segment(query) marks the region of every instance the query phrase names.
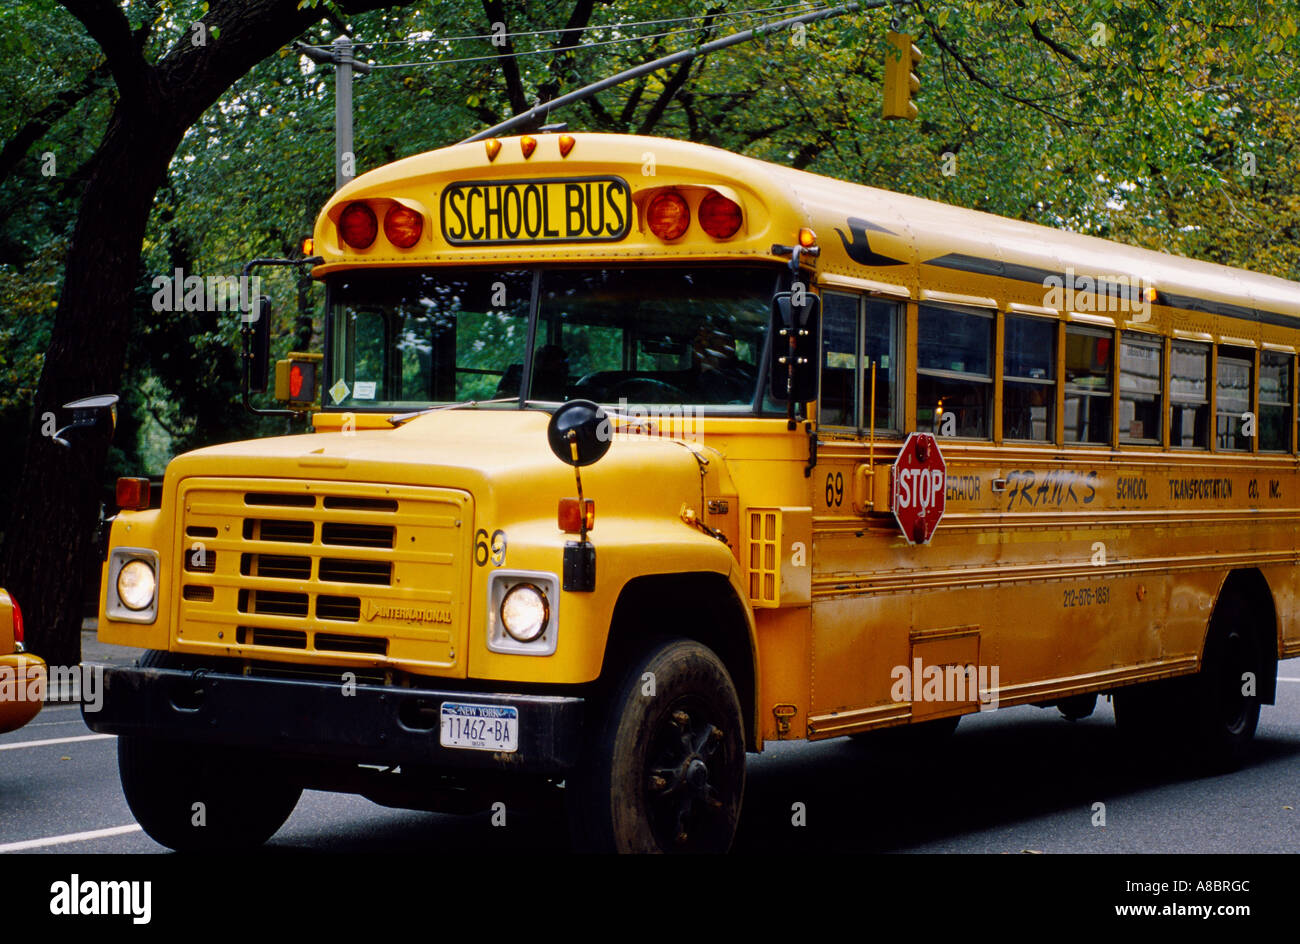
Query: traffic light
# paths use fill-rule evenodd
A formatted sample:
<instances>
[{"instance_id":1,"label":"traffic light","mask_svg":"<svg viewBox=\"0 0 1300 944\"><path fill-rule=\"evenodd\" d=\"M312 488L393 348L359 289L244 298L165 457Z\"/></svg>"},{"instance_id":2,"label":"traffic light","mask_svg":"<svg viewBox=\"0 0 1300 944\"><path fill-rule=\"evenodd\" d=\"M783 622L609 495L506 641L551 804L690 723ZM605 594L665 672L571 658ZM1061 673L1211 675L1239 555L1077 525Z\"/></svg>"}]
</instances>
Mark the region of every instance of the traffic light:
<instances>
[{"instance_id":1,"label":"traffic light","mask_svg":"<svg viewBox=\"0 0 1300 944\"><path fill-rule=\"evenodd\" d=\"M914 99L921 89L917 73L924 56L914 44L912 35L890 31L886 36L887 44L892 48L886 53L884 91L882 114L885 119L912 119L917 117L918 109Z\"/></svg>"}]
</instances>

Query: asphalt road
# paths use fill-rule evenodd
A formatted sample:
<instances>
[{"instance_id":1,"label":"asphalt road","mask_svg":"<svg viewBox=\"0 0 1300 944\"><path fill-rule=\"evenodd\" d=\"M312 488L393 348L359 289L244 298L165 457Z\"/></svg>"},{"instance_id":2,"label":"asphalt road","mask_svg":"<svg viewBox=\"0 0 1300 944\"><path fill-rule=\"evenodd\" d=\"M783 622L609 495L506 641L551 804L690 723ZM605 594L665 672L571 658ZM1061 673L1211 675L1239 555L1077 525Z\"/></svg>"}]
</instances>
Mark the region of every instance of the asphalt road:
<instances>
[{"instance_id":1,"label":"asphalt road","mask_svg":"<svg viewBox=\"0 0 1300 944\"><path fill-rule=\"evenodd\" d=\"M1278 705L1263 708L1253 762L1231 774L1204 777L1163 762L1137 761L1120 749L1109 704L1103 699L1092 717L1072 724L1051 711L1025 707L966 717L946 749L923 756L900 756L848 741L775 745L749 761L745 808L735 850L753 853L871 852L1062 853L1300 853L1300 663L1299 659L1281 663ZM0 737L0 852L155 853L167 851L141 832L126 806L117 777L115 739L90 733L75 706L51 705L25 728ZM491 813L457 816L386 809L359 797L307 791L291 818L268 845L268 852L561 852L569 849L560 816L507 810L505 826L493 825ZM794 825L796 804L802 804L806 825ZM1097 803L1104 804L1104 826L1099 823Z\"/></svg>"}]
</instances>

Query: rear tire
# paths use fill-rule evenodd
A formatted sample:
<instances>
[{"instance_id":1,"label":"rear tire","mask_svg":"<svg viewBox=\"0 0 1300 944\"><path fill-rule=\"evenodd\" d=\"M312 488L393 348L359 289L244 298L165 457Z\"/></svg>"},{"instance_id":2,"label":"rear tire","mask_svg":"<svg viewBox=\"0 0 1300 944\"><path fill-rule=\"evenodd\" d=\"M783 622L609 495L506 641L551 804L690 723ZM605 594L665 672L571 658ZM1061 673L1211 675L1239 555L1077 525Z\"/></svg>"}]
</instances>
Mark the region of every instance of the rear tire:
<instances>
[{"instance_id":1,"label":"rear tire","mask_svg":"<svg viewBox=\"0 0 1300 944\"><path fill-rule=\"evenodd\" d=\"M1260 652L1257 637L1242 615L1247 609L1226 598L1216 608L1207 637L1200 671L1196 674L1117 690L1114 694L1114 708L1117 725L1132 749L1148 754L1172 747L1182 750L1195 765L1214 771L1233 770L1246 760L1257 727L1265 662ZM1248 694L1248 677L1253 678L1253 694Z\"/></svg>"},{"instance_id":2,"label":"rear tire","mask_svg":"<svg viewBox=\"0 0 1300 944\"><path fill-rule=\"evenodd\" d=\"M582 765L566 780L566 800L574 846L585 851L629 853L724 853L730 849L739 817L744 788L745 760L743 717L737 693L725 666L713 651L698 642L681 639L659 645L629 668L599 707L602 714Z\"/></svg>"},{"instance_id":3,"label":"rear tire","mask_svg":"<svg viewBox=\"0 0 1300 944\"><path fill-rule=\"evenodd\" d=\"M1202 669L1190 687L1194 700L1191 730L1194 745L1210 766L1216 769L1236 769L1246 760L1256 730L1260 711L1259 693L1263 664L1256 636L1240 617L1241 610L1234 607L1232 612L1217 614L1207 640Z\"/></svg>"}]
</instances>

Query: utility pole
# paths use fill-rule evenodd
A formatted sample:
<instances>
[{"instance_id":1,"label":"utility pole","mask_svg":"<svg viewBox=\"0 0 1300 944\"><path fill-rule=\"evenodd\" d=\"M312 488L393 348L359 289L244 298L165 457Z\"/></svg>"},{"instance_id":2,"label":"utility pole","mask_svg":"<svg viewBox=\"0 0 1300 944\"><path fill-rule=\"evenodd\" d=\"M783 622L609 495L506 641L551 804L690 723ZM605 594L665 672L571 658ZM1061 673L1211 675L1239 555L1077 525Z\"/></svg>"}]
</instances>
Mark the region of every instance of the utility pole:
<instances>
[{"instance_id":1,"label":"utility pole","mask_svg":"<svg viewBox=\"0 0 1300 944\"><path fill-rule=\"evenodd\" d=\"M371 73L372 67L368 64L354 59L352 55L352 41L347 35L341 35L334 40L331 48L327 49L298 42L295 47L314 62L321 64L333 64L336 68L335 113L335 158L334 162L336 191L356 176L356 164L353 139L353 71L363 74Z\"/></svg>"}]
</instances>

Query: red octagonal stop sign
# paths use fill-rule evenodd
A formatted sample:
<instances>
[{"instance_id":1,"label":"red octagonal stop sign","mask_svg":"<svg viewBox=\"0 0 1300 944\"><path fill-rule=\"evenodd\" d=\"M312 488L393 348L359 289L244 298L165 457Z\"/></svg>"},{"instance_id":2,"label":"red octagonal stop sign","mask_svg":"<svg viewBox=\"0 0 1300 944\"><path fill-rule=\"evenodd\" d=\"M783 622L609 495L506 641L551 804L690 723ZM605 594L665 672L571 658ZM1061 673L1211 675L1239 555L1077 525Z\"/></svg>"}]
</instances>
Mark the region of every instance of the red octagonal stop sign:
<instances>
[{"instance_id":1,"label":"red octagonal stop sign","mask_svg":"<svg viewBox=\"0 0 1300 944\"><path fill-rule=\"evenodd\" d=\"M946 480L946 465L934 436L928 433L912 432L906 439L892 470L891 481L892 509L897 522L909 544L928 544L945 510Z\"/></svg>"}]
</instances>

